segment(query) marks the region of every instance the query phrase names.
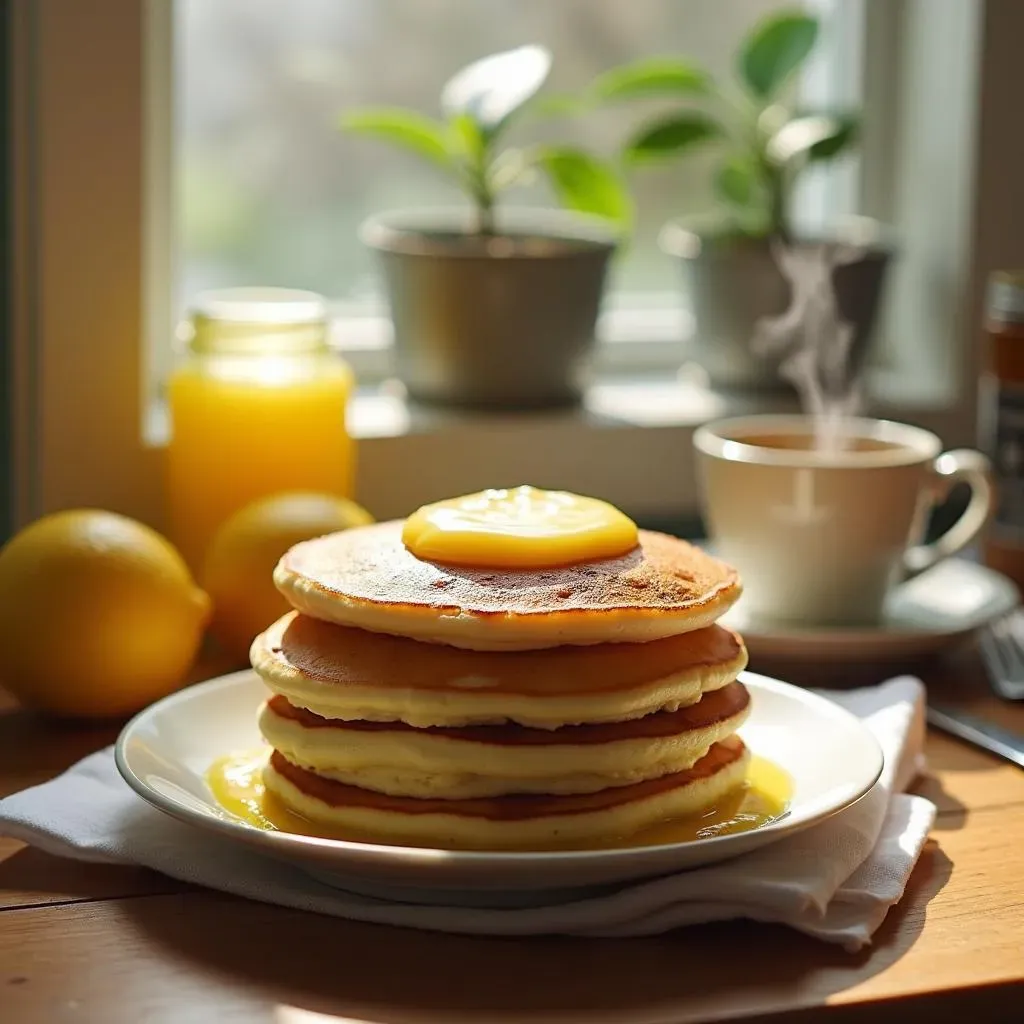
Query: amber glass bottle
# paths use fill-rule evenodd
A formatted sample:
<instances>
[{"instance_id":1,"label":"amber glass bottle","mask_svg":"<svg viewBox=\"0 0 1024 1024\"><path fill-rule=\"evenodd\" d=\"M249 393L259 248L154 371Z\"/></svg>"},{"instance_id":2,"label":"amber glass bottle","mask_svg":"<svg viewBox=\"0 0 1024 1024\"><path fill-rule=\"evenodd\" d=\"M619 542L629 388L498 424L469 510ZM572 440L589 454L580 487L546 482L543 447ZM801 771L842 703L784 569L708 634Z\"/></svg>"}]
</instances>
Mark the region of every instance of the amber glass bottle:
<instances>
[{"instance_id":1,"label":"amber glass bottle","mask_svg":"<svg viewBox=\"0 0 1024 1024\"><path fill-rule=\"evenodd\" d=\"M995 272L989 281L984 328L989 371L982 383L982 405L987 446L993 460L997 491L997 507L983 545L985 563L1008 576L1024 590L1024 270Z\"/></svg>"}]
</instances>

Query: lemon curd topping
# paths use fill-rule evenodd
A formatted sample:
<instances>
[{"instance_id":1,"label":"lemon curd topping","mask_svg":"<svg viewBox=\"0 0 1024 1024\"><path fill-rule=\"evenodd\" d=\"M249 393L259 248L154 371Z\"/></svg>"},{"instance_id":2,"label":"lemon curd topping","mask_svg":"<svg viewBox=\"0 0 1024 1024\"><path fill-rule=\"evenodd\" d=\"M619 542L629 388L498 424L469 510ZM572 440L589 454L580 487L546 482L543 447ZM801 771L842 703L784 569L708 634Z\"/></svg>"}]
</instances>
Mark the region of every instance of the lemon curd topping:
<instances>
[{"instance_id":1,"label":"lemon curd topping","mask_svg":"<svg viewBox=\"0 0 1024 1024\"><path fill-rule=\"evenodd\" d=\"M609 835L599 842L584 845L564 844L538 847L545 850L613 849L671 844L745 832L762 827L780 819L787 811L792 795L792 780L781 767L755 755L751 760L745 781L713 805L693 816L667 820L629 835ZM226 756L213 763L207 774L207 782L218 804L230 815L260 829L358 842L393 844L378 837L339 830L310 821L286 807L263 786L262 773L268 757L268 749L263 747Z\"/></svg>"},{"instance_id":2,"label":"lemon curd topping","mask_svg":"<svg viewBox=\"0 0 1024 1024\"><path fill-rule=\"evenodd\" d=\"M635 523L612 505L601 500L563 492L522 486L509 489L492 489L423 506L406 520L401 538L407 549L420 559L455 565L523 569L559 566L624 555L638 545L638 531Z\"/></svg>"}]
</instances>

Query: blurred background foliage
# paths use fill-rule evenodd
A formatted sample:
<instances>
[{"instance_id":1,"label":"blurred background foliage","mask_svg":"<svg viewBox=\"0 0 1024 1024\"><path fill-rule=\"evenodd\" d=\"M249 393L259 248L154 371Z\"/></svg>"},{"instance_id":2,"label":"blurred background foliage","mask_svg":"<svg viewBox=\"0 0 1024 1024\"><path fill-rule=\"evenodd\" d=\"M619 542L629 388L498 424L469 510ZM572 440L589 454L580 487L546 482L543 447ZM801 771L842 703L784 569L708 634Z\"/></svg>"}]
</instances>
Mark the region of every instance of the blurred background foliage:
<instances>
[{"instance_id":1,"label":"blurred background foliage","mask_svg":"<svg viewBox=\"0 0 1024 1024\"><path fill-rule=\"evenodd\" d=\"M556 58L548 88L555 93L575 93L614 65L648 55L692 55L717 76L731 74L736 44L754 22L779 6L775 0L512 0L176 0L176 175L180 309L201 288L257 283L308 288L354 304L377 303L372 261L355 236L359 223L370 213L390 208L462 203L458 190L415 158L336 131L338 112L357 106L407 106L435 116L442 83L459 67L483 55L533 41L548 46ZM635 239L616 271L619 289L679 295L675 266L656 250L657 231L668 217L701 211L710 204L710 152L651 170L632 180L639 204ZM634 129L642 109L632 104L512 127L510 144L522 137L579 144L611 156ZM543 182L515 194L516 204L554 204ZM652 113L666 105L653 100Z\"/></svg>"}]
</instances>

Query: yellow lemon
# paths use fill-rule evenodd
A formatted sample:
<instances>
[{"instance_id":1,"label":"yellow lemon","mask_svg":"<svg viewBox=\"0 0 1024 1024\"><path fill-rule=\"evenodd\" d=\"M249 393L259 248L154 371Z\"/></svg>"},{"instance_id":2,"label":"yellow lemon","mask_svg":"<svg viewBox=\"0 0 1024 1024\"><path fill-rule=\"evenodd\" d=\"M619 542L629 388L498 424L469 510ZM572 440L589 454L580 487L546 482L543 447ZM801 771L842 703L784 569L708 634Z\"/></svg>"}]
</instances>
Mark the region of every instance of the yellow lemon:
<instances>
[{"instance_id":1,"label":"yellow lemon","mask_svg":"<svg viewBox=\"0 0 1024 1024\"><path fill-rule=\"evenodd\" d=\"M213 602L212 632L227 655L240 664L248 663L249 648L256 635L288 610L289 606L273 584L273 571L279 559L293 545L305 540L373 522L370 513L352 501L325 494L294 492L271 496L248 505L225 522L211 541L204 564L202 581Z\"/></svg>"},{"instance_id":2,"label":"yellow lemon","mask_svg":"<svg viewBox=\"0 0 1024 1024\"><path fill-rule=\"evenodd\" d=\"M181 556L162 536L138 522L110 512L86 509L51 514L24 528L0 550L0 682L26 705L61 716L107 717L128 715L179 686L197 651L209 613L209 598L196 586Z\"/></svg>"}]
</instances>

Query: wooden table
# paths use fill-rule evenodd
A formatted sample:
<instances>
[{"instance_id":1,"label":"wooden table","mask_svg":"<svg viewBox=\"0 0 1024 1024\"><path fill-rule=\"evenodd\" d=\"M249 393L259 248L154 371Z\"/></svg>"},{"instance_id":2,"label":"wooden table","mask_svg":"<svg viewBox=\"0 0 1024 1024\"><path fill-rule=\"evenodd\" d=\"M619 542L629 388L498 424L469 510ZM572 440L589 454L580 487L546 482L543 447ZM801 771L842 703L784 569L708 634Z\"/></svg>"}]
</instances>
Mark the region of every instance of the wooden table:
<instances>
[{"instance_id":1,"label":"wooden table","mask_svg":"<svg viewBox=\"0 0 1024 1024\"><path fill-rule=\"evenodd\" d=\"M1021 1019L1024 990L1024 771L935 733L927 745L932 773L918 787L939 805L938 822L902 902L889 916L870 950L854 956L781 927L739 922L692 928L656 938L623 940L495 939L448 936L360 924L272 907L186 886L140 869L89 866L57 859L0 838L0 1020L7 1024L271 1021L277 1024L312 1024L329 1019L387 1024L480 1024L517 1021L600 1024L752 1019L849 1021L968 1020L976 1023ZM19 711L0 695L0 796L44 780L114 737L115 728L80 730L51 725ZM971 653L949 663L917 667L930 688L1024 731L1024 708L999 704L987 695L978 663ZM859 682L877 681L892 673L879 669L858 672Z\"/></svg>"}]
</instances>

